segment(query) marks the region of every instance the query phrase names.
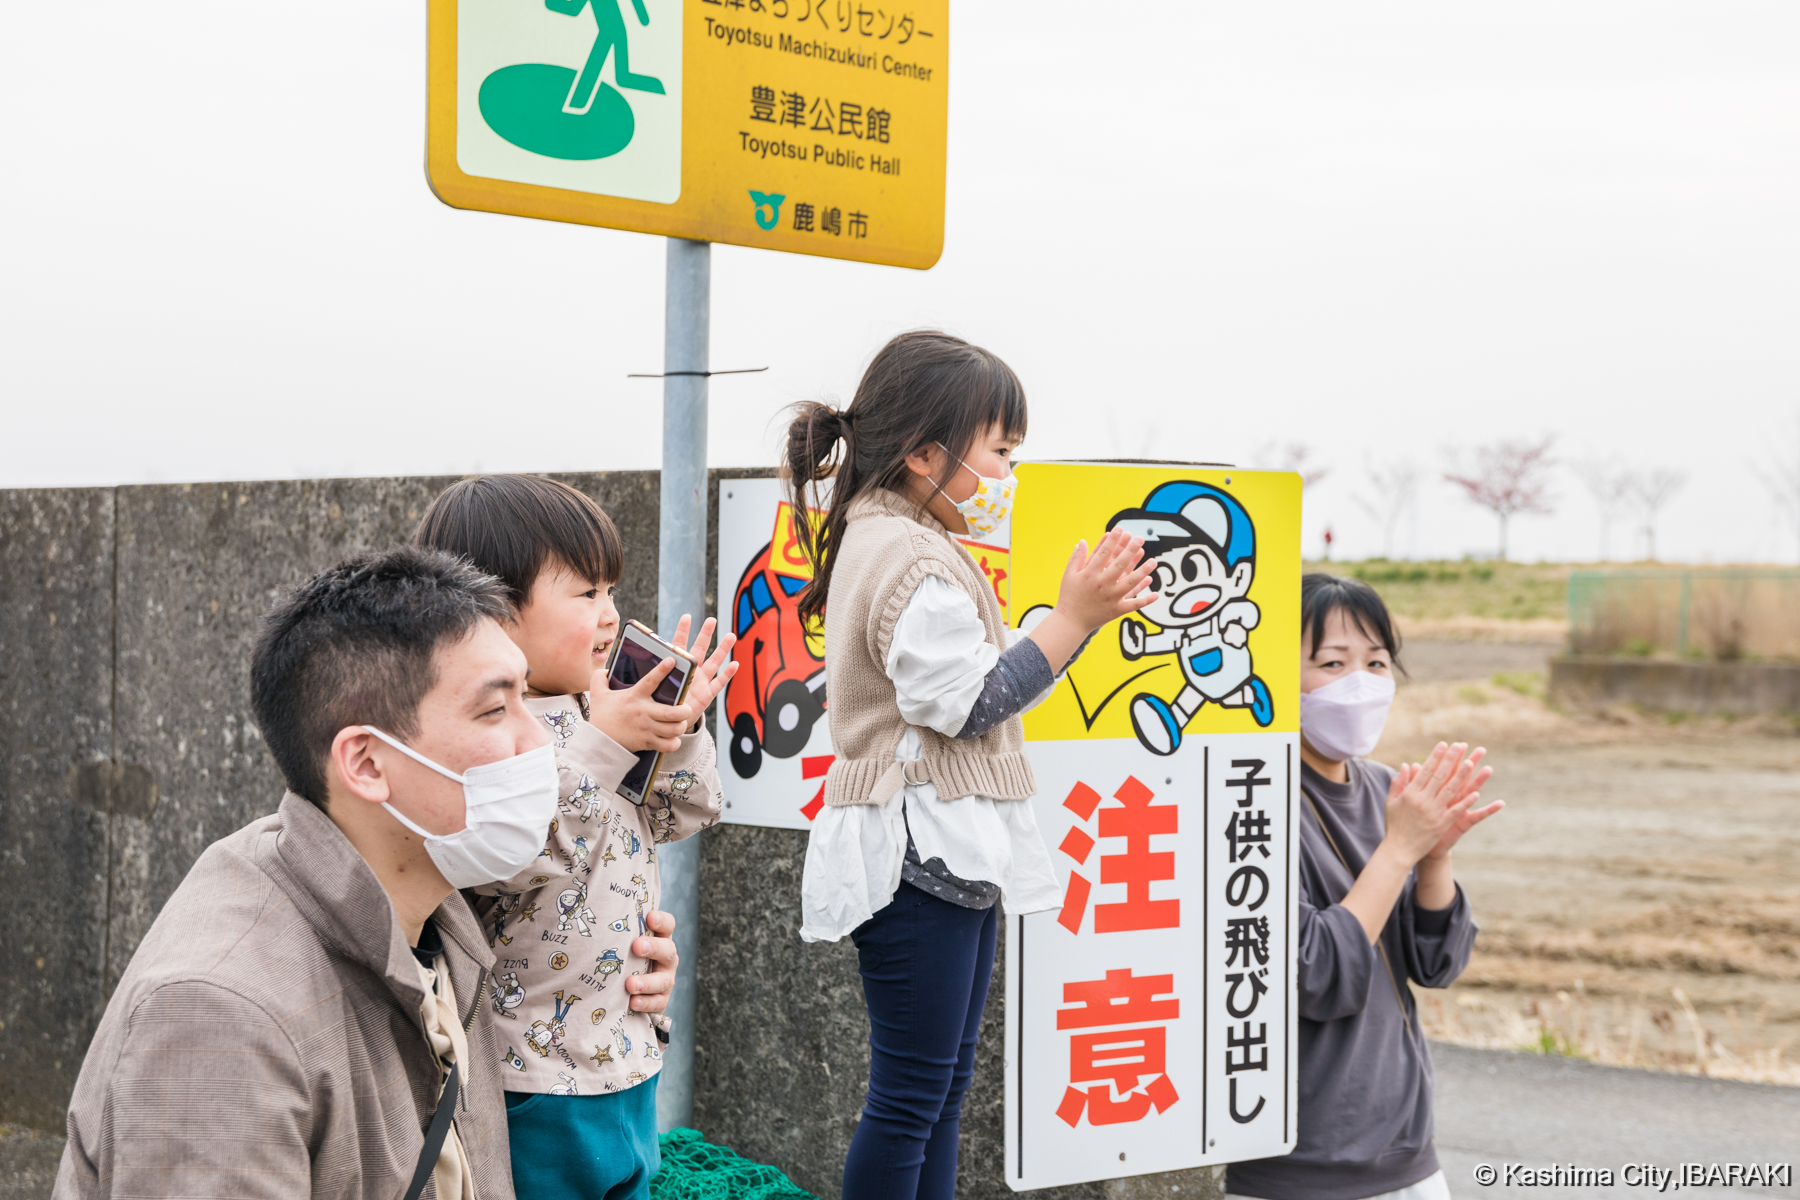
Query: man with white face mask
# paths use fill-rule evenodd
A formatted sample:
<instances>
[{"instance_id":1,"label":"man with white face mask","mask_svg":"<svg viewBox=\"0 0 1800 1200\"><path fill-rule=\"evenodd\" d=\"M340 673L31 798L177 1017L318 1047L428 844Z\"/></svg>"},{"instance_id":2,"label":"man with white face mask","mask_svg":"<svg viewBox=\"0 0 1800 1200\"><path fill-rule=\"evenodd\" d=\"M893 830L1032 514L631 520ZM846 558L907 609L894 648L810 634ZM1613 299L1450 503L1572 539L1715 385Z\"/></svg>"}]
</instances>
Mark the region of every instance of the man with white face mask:
<instances>
[{"instance_id":1,"label":"man with white face mask","mask_svg":"<svg viewBox=\"0 0 1800 1200\"><path fill-rule=\"evenodd\" d=\"M357 558L312 578L276 604L266 621L251 663L251 698L259 728L289 787L278 810L208 848L167 902L112 995L76 1085L55 1196L307 1196L512 1200L501 1076L509 1046L482 1014L492 954L459 888L511 876L540 851L556 806L557 782L546 729L524 706L525 659L497 622L512 615L503 585L453 556L409 546Z\"/></svg>"},{"instance_id":2,"label":"man with white face mask","mask_svg":"<svg viewBox=\"0 0 1800 1200\"><path fill-rule=\"evenodd\" d=\"M1232 1164L1226 1176L1226 1195L1279 1200L1447 1200L1449 1192L1433 1146L1431 1062L1407 982L1446 988L1467 965L1476 932L1468 901L1452 877L1451 850L1463 834L1503 806L1497 801L1481 808L1478 790L1491 774L1480 749L1464 758L1465 745L1438 746L1424 763L1394 770L1371 761L1394 697L1397 641L1387 609L1373 589L1359 581L1311 573L1302 580L1300 895L1298 903L1299 1101L1297 1145L1289 1156Z\"/></svg>"}]
</instances>

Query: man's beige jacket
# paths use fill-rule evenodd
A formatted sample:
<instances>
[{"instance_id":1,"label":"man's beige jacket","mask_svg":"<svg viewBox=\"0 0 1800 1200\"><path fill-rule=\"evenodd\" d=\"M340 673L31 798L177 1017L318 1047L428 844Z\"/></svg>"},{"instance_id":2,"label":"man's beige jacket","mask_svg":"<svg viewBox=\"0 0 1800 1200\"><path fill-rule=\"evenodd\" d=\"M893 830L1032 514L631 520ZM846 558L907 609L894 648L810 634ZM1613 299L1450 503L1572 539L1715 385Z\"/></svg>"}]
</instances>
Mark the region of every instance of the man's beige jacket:
<instances>
[{"instance_id":1,"label":"man's beige jacket","mask_svg":"<svg viewBox=\"0 0 1800 1200\"><path fill-rule=\"evenodd\" d=\"M68 1138L54 1197L334 1197L397 1200L411 1179L438 1096L441 1076L421 1025L422 978L381 883L341 832L317 807L290 792L277 812L208 847L163 908L111 997L78 1079L68 1117ZM466 902L455 893L434 914L470 1047L455 1124L469 1158L476 1200L513 1200L499 1047L482 1012L492 955Z\"/></svg>"}]
</instances>

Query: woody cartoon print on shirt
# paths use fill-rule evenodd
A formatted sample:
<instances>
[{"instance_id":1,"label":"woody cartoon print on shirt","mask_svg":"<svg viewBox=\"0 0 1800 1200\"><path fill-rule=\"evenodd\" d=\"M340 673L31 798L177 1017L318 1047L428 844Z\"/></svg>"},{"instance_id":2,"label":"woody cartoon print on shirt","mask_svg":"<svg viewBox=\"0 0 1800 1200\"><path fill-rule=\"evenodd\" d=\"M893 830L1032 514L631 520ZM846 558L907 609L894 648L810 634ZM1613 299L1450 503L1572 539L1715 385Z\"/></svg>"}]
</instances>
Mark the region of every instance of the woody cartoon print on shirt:
<instances>
[{"instance_id":1,"label":"woody cartoon print on shirt","mask_svg":"<svg viewBox=\"0 0 1800 1200\"><path fill-rule=\"evenodd\" d=\"M491 983L493 1015L519 1032L504 1060L512 1089L575 1096L618 1090L648 1079L662 1064L655 1019L631 1010L624 988L625 977L651 969L631 952L634 939L648 932L648 913L657 906L656 843L681 838L715 822L722 804L709 742L682 761L671 753L643 805L630 804L614 795L608 779L617 779L623 750L588 722L586 710L566 703L535 710L558 742L559 809L543 850L523 876L481 890L483 927L496 954Z\"/></svg>"}]
</instances>

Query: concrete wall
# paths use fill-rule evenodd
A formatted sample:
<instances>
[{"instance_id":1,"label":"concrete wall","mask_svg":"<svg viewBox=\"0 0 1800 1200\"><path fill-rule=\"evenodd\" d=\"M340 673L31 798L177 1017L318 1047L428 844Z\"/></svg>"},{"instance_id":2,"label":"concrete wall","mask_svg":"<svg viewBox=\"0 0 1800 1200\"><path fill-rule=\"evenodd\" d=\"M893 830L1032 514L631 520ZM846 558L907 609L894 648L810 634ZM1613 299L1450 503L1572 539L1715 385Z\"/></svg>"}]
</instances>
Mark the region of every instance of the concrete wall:
<instances>
[{"instance_id":1,"label":"concrete wall","mask_svg":"<svg viewBox=\"0 0 1800 1200\"><path fill-rule=\"evenodd\" d=\"M115 492L85 491L0 491L0 860L0 887L12 914L0 939L0 1118L48 1128L58 1122L104 1002L110 819L106 796L69 786L73 768L113 756Z\"/></svg>"},{"instance_id":2,"label":"concrete wall","mask_svg":"<svg viewBox=\"0 0 1800 1200\"><path fill-rule=\"evenodd\" d=\"M13 915L0 942L0 1121L58 1130L86 1046L110 991L158 911L205 846L274 808L282 786L248 713L247 656L261 617L279 590L346 556L408 537L424 507L450 478L393 478L0 492L0 887ZM866 1085L868 1029L852 947L804 945L797 936L804 833L726 825L702 835L700 956L684 966L684 982L699 989L695 1123L712 1139L787 1170L801 1185L831 1200ZM628 571L618 593L621 614L654 624L659 497L655 471L557 476L592 495L618 522L628 547ZM963 1196L1007 1196L1001 1177L1001 986L997 977L985 1022L982 1057L963 1121ZM1037 1193L1057 1198L1216 1194L1209 1171ZM713 512L718 478L766 475L764 471L714 472ZM706 579L716 577L716 521Z\"/></svg>"},{"instance_id":3,"label":"concrete wall","mask_svg":"<svg viewBox=\"0 0 1800 1200\"><path fill-rule=\"evenodd\" d=\"M1778 712L1800 713L1800 663L1640 659L1597 656L1571 656L1551 660L1549 693L1552 703L1575 707L1615 703L1634 704L1659 711L1747 715Z\"/></svg>"},{"instance_id":4,"label":"concrete wall","mask_svg":"<svg viewBox=\"0 0 1800 1200\"><path fill-rule=\"evenodd\" d=\"M105 999L161 906L206 845L273 809L282 791L278 773L262 748L248 708L247 661L258 623L277 591L346 556L408 537L425 505L451 478L415 478L0 491L0 887L14 913L0 942L0 1120L56 1128ZM621 586L621 611L654 620L658 494L654 472L564 477L593 495L619 520L631 547L631 572Z\"/></svg>"}]
</instances>

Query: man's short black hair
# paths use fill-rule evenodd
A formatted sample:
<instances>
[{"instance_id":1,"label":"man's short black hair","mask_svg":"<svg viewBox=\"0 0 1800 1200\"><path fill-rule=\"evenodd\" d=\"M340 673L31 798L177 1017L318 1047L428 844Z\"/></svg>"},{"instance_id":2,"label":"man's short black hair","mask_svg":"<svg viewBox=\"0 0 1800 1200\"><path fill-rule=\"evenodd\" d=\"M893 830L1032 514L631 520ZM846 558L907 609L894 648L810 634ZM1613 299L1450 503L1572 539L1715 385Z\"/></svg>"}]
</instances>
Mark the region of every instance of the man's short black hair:
<instances>
[{"instance_id":1,"label":"man's short black hair","mask_svg":"<svg viewBox=\"0 0 1800 1200\"><path fill-rule=\"evenodd\" d=\"M510 620L514 612L503 583L454 555L409 544L355 557L315 576L279 599L265 619L251 659L251 688L254 719L290 790L324 809L327 803L326 762L335 735L346 726L371 724L403 740L415 735L418 703L436 683L435 651L470 635L482 619Z\"/></svg>"},{"instance_id":2,"label":"man's short black hair","mask_svg":"<svg viewBox=\"0 0 1800 1200\"><path fill-rule=\"evenodd\" d=\"M515 605L523 607L539 573L557 561L594 585L617 583L623 572L623 541L614 523L589 496L565 484L536 475L498 474L461 479L436 497L421 520L414 539L418 544L459 555L504 582Z\"/></svg>"},{"instance_id":3,"label":"man's short black hair","mask_svg":"<svg viewBox=\"0 0 1800 1200\"><path fill-rule=\"evenodd\" d=\"M1304 575L1301 582L1301 625L1310 645L1316 648L1323 638L1325 622L1332 611L1343 611L1349 621L1388 652L1394 668L1404 676L1406 672L1400 661L1401 640L1385 603L1373 587L1362 580L1315 572Z\"/></svg>"}]
</instances>

